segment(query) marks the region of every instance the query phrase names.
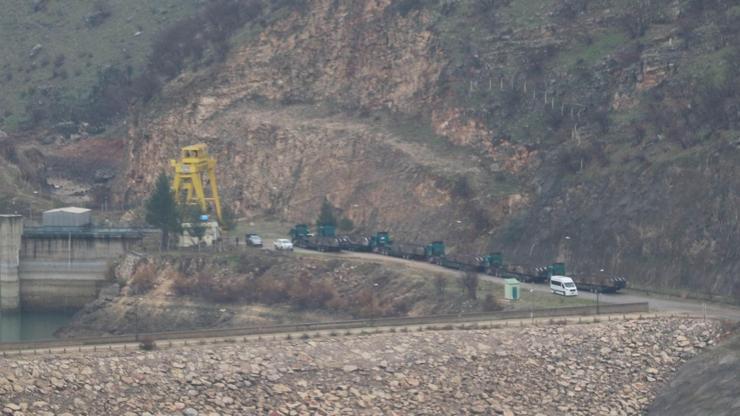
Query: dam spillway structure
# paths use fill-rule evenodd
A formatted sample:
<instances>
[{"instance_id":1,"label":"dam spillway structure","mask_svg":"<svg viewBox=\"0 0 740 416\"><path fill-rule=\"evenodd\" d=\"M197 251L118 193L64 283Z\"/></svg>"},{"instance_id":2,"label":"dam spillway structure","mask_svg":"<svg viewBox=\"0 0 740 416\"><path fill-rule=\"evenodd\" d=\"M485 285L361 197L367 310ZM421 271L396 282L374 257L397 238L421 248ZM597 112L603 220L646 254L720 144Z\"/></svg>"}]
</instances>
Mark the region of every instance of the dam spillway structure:
<instances>
[{"instance_id":1,"label":"dam spillway structure","mask_svg":"<svg viewBox=\"0 0 740 416\"><path fill-rule=\"evenodd\" d=\"M0 309L4 311L23 309L41 311L76 309L95 299L100 289L111 283L108 274L111 260L125 253L141 242L143 235L142 230L129 228L99 228L92 225L90 209L72 207L44 211L41 226L24 226L22 216L0 216Z\"/></svg>"}]
</instances>

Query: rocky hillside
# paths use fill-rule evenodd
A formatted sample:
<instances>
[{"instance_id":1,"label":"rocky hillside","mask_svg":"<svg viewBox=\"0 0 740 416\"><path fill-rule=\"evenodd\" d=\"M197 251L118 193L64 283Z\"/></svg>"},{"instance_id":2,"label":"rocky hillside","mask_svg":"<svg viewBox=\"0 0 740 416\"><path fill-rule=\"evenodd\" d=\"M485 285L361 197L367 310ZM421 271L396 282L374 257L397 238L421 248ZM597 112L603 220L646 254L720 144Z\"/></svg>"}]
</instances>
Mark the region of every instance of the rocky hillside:
<instances>
[{"instance_id":1,"label":"rocky hillside","mask_svg":"<svg viewBox=\"0 0 740 416\"><path fill-rule=\"evenodd\" d=\"M131 102L123 147L110 147L111 170L100 172L104 186L76 187L92 175L75 175L73 191L92 203L136 206L182 145L203 141L219 161L219 178L226 202L245 216L269 215L290 221L312 221L324 196L362 230L390 229L398 239L425 241L442 238L456 251L502 250L510 262L535 266L562 259L577 273L606 272L627 277L636 286L704 292L740 299L737 220L740 216L738 64L740 57L737 21L740 7L730 0L463 0L309 0L297 2L237 2L255 6L226 23L207 12L195 20L180 20L162 37L152 39L156 53L133 74L156 70L155 77L121 86ZM10 149L4 157L10 161L21 152ZM52 145L41 153L50 156L58 150Z\"/></svg>"},{"instance_id":2,"label":"rocky hillside","mask_svg":"<svg viewBox=\"0 0 740 416\"><path fill-rule=\"evenodd\" d=\"M161 30L179 20L194 14L201 2L193 0L126 0L67 1L37 0L5 0L0 18L0 38L4 39L0 47L0 129L9 132L35 128L41 123L98 122L97 114L125 112L125 104L103 109L99 97L113 93L108 85L119 76L130 77L141 68L151 50L153 40Z\"/></svg>"},{"instance_id":3,"label":"rocky hillside","mask_svg":"<svg viewBox=\"0 0 740 416\"><path fill-rule=\"evenodd\" d=\"M234 49L222 65L180 75L155 105L140 109L129 124L128 169L118 185L129 204L142 196L180 146L199 141L207 142L219 160L225 197L232 206L247 215L268 214L291 220L312 220L324 195L352 221L367 229L390 228L399 238L425 240L444 237L456 249L502 249L511 261L532 264L565 259L573 270L585 273L603 270L628 277L637 286L690 289L726 295L738 295L738 188L737 94L738 33L730 22L740 9L722 1L482 1L344 1L312 0L233 37Z\"/></svg>"},{"instance_id":4,"label":"rocky hillside","mask_svg":"<svg viewBox=\"0 0 740 416\"><path fill-rule=\"evenodd\" d=\"M693 359L681 368L671 380L659 393L648 411L649 415L654 416L682 414L688 416L712 415L721 416L729 416L740 412L740 399L737 395L737 389L738 385L737 376L740 371L740 336L736 335L719 346Z\"/></svg>"},{"instance_id":5,"label":"rocky hillside","mask_svg":"<svg viewBox=\"0 0 740 416\"><path fill-rule=\"evenodd\" d=\"M116 283L101 292L99 298L77 313L70 324L59 331L58 336L67 337L108 334L123 334L224 327L239 327L297 322L311 322L394 316L411 316L499 310L504 307L503 291L500 286L481 281L476 299L471 299L461 286L457 277L370 262L288 255L258 250L242 252L210 253L140 257L134 254L128 255L114 269ZM540 299L534 296L524 304L507 306L525 308ZM578 305L578 300L567 303Z\"/></svg>"},{"instance_id":6,"label":"rocky hillside","mask_svg":"<svg viewBox=\"0 0 740 416\"><path fill-rule=\"evenodd\" d=\"M565 326L414 332L345 337L328 336L305 340L259 341L211 346L179 347L147 352L104 352L0 359L0 391L3 395L4 414L165 414L193 416L219 414L267 414L271 415L338 414L580 415L606 414L621 415L642 414L659 388L683 362L717 340L719 329L714 323L676 319L661 319Z\"/></svg>"}]
</instances>

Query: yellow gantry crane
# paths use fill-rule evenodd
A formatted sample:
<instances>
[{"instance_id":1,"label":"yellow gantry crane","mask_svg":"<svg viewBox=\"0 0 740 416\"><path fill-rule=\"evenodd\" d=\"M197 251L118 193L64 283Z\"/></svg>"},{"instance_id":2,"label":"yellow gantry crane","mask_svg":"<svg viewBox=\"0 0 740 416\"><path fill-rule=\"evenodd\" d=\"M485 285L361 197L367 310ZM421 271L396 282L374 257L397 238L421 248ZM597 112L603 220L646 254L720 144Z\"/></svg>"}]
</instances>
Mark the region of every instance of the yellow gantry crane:
<instances>
[{"instance_id":1,"label":"yellow gantry crane","mask_svg":"<svg viewBox=\"0 0 740 416\"><path fill-rule=\"evenodd\" d=\"M209 202L213 204L219 223L223 224L221 206L215 173L216 160L209 157L206 144L201 143L182 148L180 161L171 160L170 165L176 170L172 187L175 193L175 200L181 202L182 192L185 192L185 204L200 205L201 212L209 213ZM204 174L210 186L210 196L206 196L204 189Z\"/></svg>"}]
</instances>

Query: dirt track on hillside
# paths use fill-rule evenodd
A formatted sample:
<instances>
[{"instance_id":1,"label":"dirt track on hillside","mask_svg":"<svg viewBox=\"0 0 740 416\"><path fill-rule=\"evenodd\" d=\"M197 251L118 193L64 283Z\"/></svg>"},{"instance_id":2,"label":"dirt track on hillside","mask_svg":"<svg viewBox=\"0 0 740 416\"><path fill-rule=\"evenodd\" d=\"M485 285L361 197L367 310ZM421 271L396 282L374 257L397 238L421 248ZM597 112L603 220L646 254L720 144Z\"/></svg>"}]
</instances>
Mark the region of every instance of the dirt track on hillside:
<instances>
[{"instance_id":1,"label":"dirt track on hillside","mask_svg":"<svg viewBox=\"0 0 740 416\"><path fill-rule=\"evenodd\" d=\"M714 303L704 303L697 301L675 298L664 297L658 298L629 292L614 294L599 294L599 301L607 303L620 303L649 302L651 310L680 313L686 313L697 316L705 316L709 318L726 319L734 321L740 321L740 308ZM344 252L338 254L311 252L299 249L296 252L309 253L326 256L334 256L340 258L350 258L376 262L388 265L399 264L416 269L439 273L445 273L451 276L459 276L459 272L428 263L414 261L368 253ZM521 283L523 290L531 290L543 293L550 293L549 287L544 285ZM496 283L503 284L505 279L496 277L480 274L481 279ZM594 297L596 295L583 291L580 296ZM268 241L266 247L272 247L272 242Z\"/></svg>"}]
</instances>

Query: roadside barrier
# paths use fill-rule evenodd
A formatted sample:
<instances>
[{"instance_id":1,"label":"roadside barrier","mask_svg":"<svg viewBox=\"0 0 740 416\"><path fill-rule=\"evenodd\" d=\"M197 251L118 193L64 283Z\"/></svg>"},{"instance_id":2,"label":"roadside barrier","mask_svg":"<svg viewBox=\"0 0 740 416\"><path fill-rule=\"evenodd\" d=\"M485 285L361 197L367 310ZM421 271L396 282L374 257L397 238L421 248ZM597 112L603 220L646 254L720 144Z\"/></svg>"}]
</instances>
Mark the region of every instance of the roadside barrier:
<instances>
[{"instance_id":1,"label":"roadside barrier","mask_svg":"<svg viewBox=\"0 0 740 416\"><path fill-rule=\"evenodd\" d=\"M153 341L271 335L311 331L334 331L376 327L395 327L419 325L432 325L518 319L550 318L568 316L585 316L603 314L649 313L649 305L646 301L641 303L607 304L588 306L490 312L482 313L435 315L427 316L384 318L293 324L232 328L206 329L182 331L151 332L134 334L78 338L41 340L29 342L5 342L0 344L0 351L45 350L85 346L138 343L142 340Z\"/></svg>"}]
</instances>

